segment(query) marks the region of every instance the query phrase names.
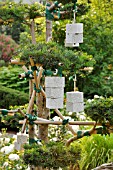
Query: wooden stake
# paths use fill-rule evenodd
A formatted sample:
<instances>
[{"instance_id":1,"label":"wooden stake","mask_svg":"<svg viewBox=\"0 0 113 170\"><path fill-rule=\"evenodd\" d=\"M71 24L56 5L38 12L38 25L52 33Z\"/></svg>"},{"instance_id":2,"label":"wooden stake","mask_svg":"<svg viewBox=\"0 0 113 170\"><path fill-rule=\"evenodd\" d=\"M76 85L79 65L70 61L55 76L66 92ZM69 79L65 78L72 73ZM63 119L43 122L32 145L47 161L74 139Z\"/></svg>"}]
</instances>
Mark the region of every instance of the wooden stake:
<instances>
[{"instance_id":1,"label":"wooden stake","mask_svg":"<svg viewBox=\"0 0 113 170\"><path fill-rule=\"evenodd\" d=\"M37 80L36 69L33 73L35 81L36 87L38 90L38 84ZM34 62L31 56L30 58L30 62L32 67L35 66Z\"/></svg>"},{"instance_id":2,"label":"wooden stake","mask_svg":"<svg viewBox=\"0 0 113 170\"><path fill-rule=\"evenodd\" d=\"M12 65L13 64L24 65L26 63L22 61L21 63L19 59L14 59L16 60L12 60L10 61Z\"/></svg>"},{"instance_id":3,"label":"wooden stake","mask_svg":"<svg viewBox=\"0 0 113 170\"><path fill-rule=\"evenodd\" d=\"M76 133L73 129L68 123L67 125L68 129L72 132L73 135L76 135ZM58 109L55 109L55 111L59 116L63 121L64 119L64 118Z\"/></svg>"},{"instance_id":4,"label":"wooden stake","mask_svg":"<svg viewBox=\"0 0 113 170\"><path fill-rule=\"evenodd\" d=\"M36 91L34 89L30 100L29 103L27 110L27 113L30 114L32 106L33 106L36 93Z\"/></svg>"}]
</instances>

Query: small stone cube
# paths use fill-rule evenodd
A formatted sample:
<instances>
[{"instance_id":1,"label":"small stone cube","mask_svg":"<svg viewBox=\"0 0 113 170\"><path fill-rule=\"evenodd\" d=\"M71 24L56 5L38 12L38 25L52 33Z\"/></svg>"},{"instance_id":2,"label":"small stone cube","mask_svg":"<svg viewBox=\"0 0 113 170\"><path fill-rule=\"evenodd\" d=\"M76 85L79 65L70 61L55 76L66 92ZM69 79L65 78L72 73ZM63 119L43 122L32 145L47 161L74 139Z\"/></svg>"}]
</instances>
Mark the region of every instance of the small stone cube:
<instances>
[{"instance_id":1,"label":"small stone cube","mask_svg":"<svg viewBox=\"0 0 113 170\"><path fill-rule=\"evenodd\" d=\"M45 77L45 87L65 87L65 77Z\"/></svg>"},{"instance_id":2,"label":"small stone cube","mask_svg":"<svg viewBox=\"0 0 113 170\"><path fill-rule=\"evenodd\" d=\"M84 111L84 103L82 102L74 102L76 103L67 102L66 105L66 111L75 112L79 112Z\"/></svg>"},{"instance_id":3,"label":"small stone cube","mask_svg":"<svg viewBox=\"0 0 113 170\"><path fill-rule=\"evenodd\" d=\"M18 142L16 142L14 143L15 149L19 151L20 150L22 150L22 144Z\"/></svg>"},{"instance_id":4,"label":"small stone cube","mask_svg":"<svg viewBox=\"0 0 113 170\"><path fill-rule=\"evenodd\" d=\"M21 144L22 144L26 143L28 138L28 134L25 134L17 133L17 142Z\"/></svg>"},{"instance_id":5,"label":"small stone cube","mask_svg":"<svg viewBox=\"0 0 113 170\"><path fill-rule=\"evenodd\" d=\"M74 103L77 102L83 102L83 92L76 91L74 92L68 92L66 93L67 101L70 102Z\"/></svg>"},{"instance_id":6,"label":"small stone cube","mask_svg":"<svg viewBox=\"0 0 113 170\"><path fill-rule=\"evenodd\" d=\"M46 98L46 107L50 109L52 109L63 108L63 98L52 99L50 98Z\"/></svg>"},{"instance_id":7,"label":"small stone cube","mask_svg":"<svg viewBox=\"0 0 113 170\"><path fill-rule=\"evenodd\" d=\"M61 98L62 97L63 99L64 95L64 88L59 88L55 87L57 88L45 88L46 96L48 98Z\"/></svg>"}]
</instances>

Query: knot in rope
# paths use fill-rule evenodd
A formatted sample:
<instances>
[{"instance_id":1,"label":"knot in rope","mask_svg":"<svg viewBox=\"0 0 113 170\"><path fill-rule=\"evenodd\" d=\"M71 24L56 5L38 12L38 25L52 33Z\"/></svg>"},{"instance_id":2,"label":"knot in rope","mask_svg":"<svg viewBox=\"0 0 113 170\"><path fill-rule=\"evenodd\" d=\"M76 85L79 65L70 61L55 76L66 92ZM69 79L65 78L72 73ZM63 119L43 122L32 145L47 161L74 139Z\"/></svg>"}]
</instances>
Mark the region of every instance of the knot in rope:
<instances>
[{"instance_id":1,"label":"knot in rope","mask_svg":"<svg viewBox=\"0 0 113 170\"><path fill-rule=\"evenodd\" d=\"M62 121L62 125L65 125L69 123L69 119L65 119Z\"/></svg>"}]
</instances>

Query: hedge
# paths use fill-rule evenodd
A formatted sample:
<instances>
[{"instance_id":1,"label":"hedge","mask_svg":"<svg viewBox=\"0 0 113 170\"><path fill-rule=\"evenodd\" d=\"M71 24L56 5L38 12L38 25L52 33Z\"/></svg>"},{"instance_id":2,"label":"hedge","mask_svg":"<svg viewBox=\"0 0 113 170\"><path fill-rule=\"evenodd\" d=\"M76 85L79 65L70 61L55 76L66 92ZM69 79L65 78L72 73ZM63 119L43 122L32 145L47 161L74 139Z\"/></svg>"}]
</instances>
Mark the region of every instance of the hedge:
<instances>
[{"instance_id":1,"label":"hedge","mask_svg":"<svg viewBox=\"0 0 113 170\"><path fill-rule=\"evenodd\" d=\"M29 102L29 95L23 92L20 92L20 91L5 87L0 85L0 108L5 109L3 108L8 109L9 109L9 106L22 105L23 105Z\"/></svg>"}]
</instances>

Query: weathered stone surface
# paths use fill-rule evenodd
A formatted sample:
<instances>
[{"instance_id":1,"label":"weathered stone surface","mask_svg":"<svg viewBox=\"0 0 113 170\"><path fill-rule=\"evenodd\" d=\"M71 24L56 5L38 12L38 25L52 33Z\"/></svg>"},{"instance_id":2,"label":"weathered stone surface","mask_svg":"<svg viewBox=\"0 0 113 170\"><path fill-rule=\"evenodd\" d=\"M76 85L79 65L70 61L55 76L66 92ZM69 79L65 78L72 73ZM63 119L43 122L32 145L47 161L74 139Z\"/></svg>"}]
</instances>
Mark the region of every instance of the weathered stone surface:
<instances>
[{"instance_id":1,"label":"weathered stone surface","mask_svg":"<svg viewBox=\"0 0 113 170\"><path fill-rule=\"evenodd\" d=\"M28 138L28 134L25 134L17 133L17 142L21 144L22 144L26 143Z\"/></svg>"},{"instance_id":2,"label":"weathered stone surface","mask_svg":"<svg viewBox=\"0 0 113 170\"><path fill-rule=\"evenodd\" d=\"M63 98L52 99L50 98L46 98L46 107L50 109L52 109L63 108Z\"/></svg>"},{"instance_id":3,"label":"weathered stone surface","mask_svg":"<svg viewBox=\"0 0 113 170\"><path fill-rule=\"evenodd\" d=\"M65 87L65 77L45 77L45 87Z\"/></svg>"},{"instance_id":4,"label":"weathered stone surface","mask_svg":"<svg viewBox=\"0 0 113 170\"><path fill-rule=\"evenodd\" d=\"M67 98L66 96L68 102L76 103L77 102L83 102L83 92L75 91L77 92L67 92L66 94Z\"/></svg>"},{"instance_id":5,"label":"weathered stone surface","mask_svg":"<svg viewBox=\"0 0 113 170\"><path fill-rule=\"evenodd\" d=\"M72 112L80 112L84 110L84 103L82 102L74 102L76 103L67 102L66 105L66 110Z\"/></svg>"},{"instance_id":6,"label":"weathered stone surface","mask_svg":"<svg viewBox=\"0 0 113 170\"><path fill-rule=\"evenodd\" d=\"M54 88L45 88L46 96L48 98L63 98L64 96L64 88L60 87L62 88L56 88L58 87Z\"/></svg>"}]
</instances>

